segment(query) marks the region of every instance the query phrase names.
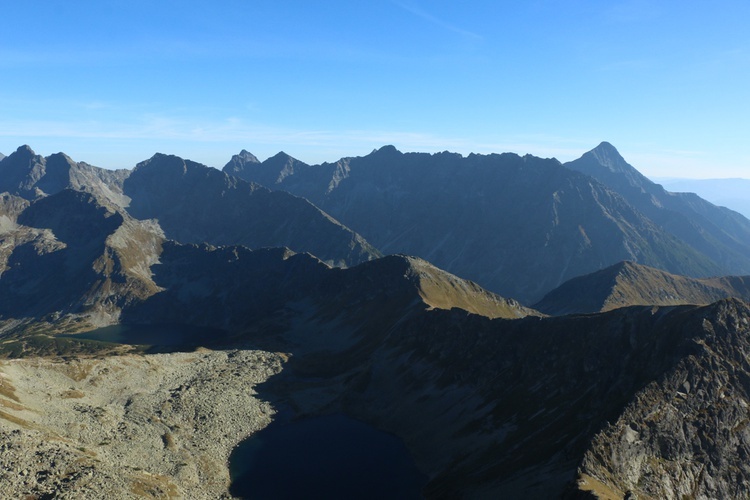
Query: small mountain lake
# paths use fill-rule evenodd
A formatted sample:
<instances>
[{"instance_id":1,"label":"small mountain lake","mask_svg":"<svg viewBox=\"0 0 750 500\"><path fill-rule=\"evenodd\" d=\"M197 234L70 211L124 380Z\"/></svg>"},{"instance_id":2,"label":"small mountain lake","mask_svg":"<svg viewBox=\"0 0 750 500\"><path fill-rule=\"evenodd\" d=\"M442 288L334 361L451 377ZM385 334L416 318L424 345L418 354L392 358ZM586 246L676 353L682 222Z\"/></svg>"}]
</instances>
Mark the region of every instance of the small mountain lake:
<instances>
[{"instance_id":1,"label":"small mountain lake","mask_svg":"<svg viewBox=\"0 0 750 500\"><path fill-rule=\"evenodd\" d=\"M276 421L241 443L230 456L231 494L241 498L257 500L298 499L421 499L420 491L427 481L427 477L419 472L401 440L390 434L378 430L362 422L340 414L301 419L289 422Z\"/></svg>"},{"instance_id":2,"label":"small mountain lake","mask_svg":"<svg viewBox=\"0 0 750 500\"><path fill-rule=\"evenodd\" d=\"M66 334L61 336L70 338L92 340L115 343L135 345L168 346L169 347L206 345L217 342L226 337L226 332L222 330L204 327L172 324L164 324L160 325L114 325L76 334Z\"/></svg>"}]
</instances>

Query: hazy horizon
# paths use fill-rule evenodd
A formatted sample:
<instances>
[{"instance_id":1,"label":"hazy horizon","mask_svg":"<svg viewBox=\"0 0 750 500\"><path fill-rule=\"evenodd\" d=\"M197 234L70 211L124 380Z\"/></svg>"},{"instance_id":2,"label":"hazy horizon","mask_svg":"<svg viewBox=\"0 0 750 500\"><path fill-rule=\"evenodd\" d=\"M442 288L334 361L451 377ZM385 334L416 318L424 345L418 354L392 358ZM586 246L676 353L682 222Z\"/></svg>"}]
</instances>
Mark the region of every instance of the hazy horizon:
<instances>
[{"instance_id":1,"label":"hazy horizon","mask_svg":"<svg viewBox=\"0 0 750 500\"><path fill-rule=\"evenodd\" d=\"M0 48L3 82L0 88L0 151L7 155L24 143L44 155L61 151L80 161L108 168L128 168L160 151L218 167L243 148L264 159L282 150L308 164L364 155L388 143L403 151L476 153L511 152L571 161L603 141L611 142L631 164L648 176L678 176L682 178L746 177L750 159L745 143L750 131L746 85L750 71L750 37L744 24L750 15L750 3L726 1L687 8L677 2L619 1L596 4L541 2L509 5L480 0L468 8L453 3L399 0L370 3L334 1L319 4L227 1L209 5L197 1L103 3L88 1L69 3L14 3L6 6Z\"/></svg>"}]
</instances>

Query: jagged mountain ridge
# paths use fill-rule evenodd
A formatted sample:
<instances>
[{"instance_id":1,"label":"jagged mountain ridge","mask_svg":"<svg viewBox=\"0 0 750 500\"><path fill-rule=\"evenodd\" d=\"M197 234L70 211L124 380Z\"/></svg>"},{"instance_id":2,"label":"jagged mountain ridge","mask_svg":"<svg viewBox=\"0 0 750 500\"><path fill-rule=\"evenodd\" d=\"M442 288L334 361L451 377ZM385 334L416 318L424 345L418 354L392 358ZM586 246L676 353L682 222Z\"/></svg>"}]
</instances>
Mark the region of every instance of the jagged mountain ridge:
<instances>
[{"instance_id":1,"label":"jagged mountain ridge","mask_svg":"<svg viewBox=\"0 0 750 500\"><path fill-rule=\"evenodd\" d=\"M539 313L483 290L474 284L451 275L423 261L405 256L388 256L345 269L331 268L309 254L298 254L283 248L252 250L242 247L213 247L202 245L184 245L167 242L154 271L154 281L163 291L122 312L123 323L185 323L224 328L232 332L241 332L248 328L254 329L276 318L287 318L270 330L289 327L289 318L300 316L307 318L302 323L305 329L313 329L314 317L354 314L360 322L382 321L382 317L399 316L411 309L459 308L489 317L518 318ZM359 308L363 311L356 314L350 312Z\"/></svg>"},{"instance_id":2,"label":"jagged mountain ridge","mask_svg":"<svg viewBox=\"0 0 750 500\"><path fill-rule=\"evenodd\" d=\"M628 163L611 144L604 142L578 159L563 165L568 168L590 175L620 194L637 209L666 230L711 259L722 267L722 274L750 274L750 221L740 214L723 207L718 207L692 193L675 193L667 191L660 185L649 180Z\"/></svg>"},{"instance_id":3,"label":"jagged mountain ridge","mask_svg":"<svg viewBox=\"0 0 750 500\"><path fill-rule=\"evenodd\" d=\"M750 300L750 276L730 276L707 278L693 278L671 274L661 270L626 261L587 275L574 278L547 294L534 308L551 315L600 312L622 307L637 305L654 305L663 306L689 304L706 305L723 299L732 297L747 301Z\"/></svg>"},{"instance_id":4,"label":"jagged mountain ridge","mask_svg":"<svg viewBox=\"0 0 750 500\"><path fill-rule=\"evenodd\" d=\"M204 241L214 244L244 244L254 248L287 246L297 251L314 253L325 261L338 265L351 265L377 257L380 253L361 237L304 200L285 194L269 193L267 189L230 179L217 170L173 156L158 154L135 169L112 171L73 161L62 153L44 157L37 155L27 146L20 146L17 151L0 162L0 191L31 201L69 189L89 192L141 220L158 219L167 236L187 243Z\"/></svg>"},{"instance_id":5,"label":"jagged mountain ridge","mask_svg":"<svg viewBox=\"0 0 750 500\"><path fill-rule=\"evenodd\" d=\"M572 277L595 271L621 260L633 260L684 274L702 276L721 274L721 267L662 229L637 211L620 196L590 177L564 168L558 161L511 154L476 155L401 153L390 145L363 157L345 158L334 164L307 165L281 153L263 162L247 161L237 154L224 169L254 182L274 182L270 186L307 198L363 235L383 252L417 255L449 271L470 279L495 292L527 302L539 300L544 294Z\"/></svg>"},{"instance_id":6,"label":"jagged mountain ridge","mask_svg":"<svg viewBox=\"0 0 750 500\"><path fill-rule=\"evenodd\" d=\"M55 193L68 188L89 191L120 206L125 206L127 202L122 193L122 183L130 172L126 170L109 170L95 167L83 162L75 162L62 152L45 157L36 154L29 146L21 146L8 157L0 158L0 192L6 192L30 200Z\"/></svg>"},{"instance_id":7,"label":"jagged mountain ridge","mask_svg":"<svg viewBox=\"0 0 750 500\"><path fill-rule=\"evenodd\" d=\"M350 266L380 256L379 252L360 236L338 222L304 199L282 192L273 192L264 187L237 179L215 169L171 155L158 154L138 165L124 183L123 191L131 199L127 211L138 219L157 219L168 238L185 243L209 243L215 245L243 245L253 248L286 246L295 250L309 252L334 265Z\"/></svg>"}]
</instances>

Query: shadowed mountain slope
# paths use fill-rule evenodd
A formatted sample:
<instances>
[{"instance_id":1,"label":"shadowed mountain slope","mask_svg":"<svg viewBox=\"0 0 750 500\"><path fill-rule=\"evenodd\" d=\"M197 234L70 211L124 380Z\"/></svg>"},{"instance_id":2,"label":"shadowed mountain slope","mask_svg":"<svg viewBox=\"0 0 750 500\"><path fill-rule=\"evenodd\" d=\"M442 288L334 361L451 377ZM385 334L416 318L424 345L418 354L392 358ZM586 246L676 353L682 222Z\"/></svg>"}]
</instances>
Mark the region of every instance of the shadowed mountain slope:
<instances>
[{"instance_id":1,"label":"shadowed mountain slope","mask_svg":"<svg viewBox=\"0 0 750 500\"><path fill-rule=\"evenodd\" d=\"M124 192L131 200L127 212L139 219L157 219L168 238L185 243L209 243L215 245L242 245L252 248L287 246L295 251L312 253L330 264L350 266L376 257L380 254L360 236L336 221L306 200L283 192L273 192L261 186L243 181L211 168L174 156L157 154L150 159L139 164L124 183Z\"/></svg>"},{"instance_id":2,"label":"shadowed mountain slope","mask_svg":"<svg viewBox=\"0 0 750 500\"><path fill-rule=\"evenodd\" d=\"M723 274L750 274L750 221L740 214L726 208L716 206L692 193L675 193L667 191L660 185L652 182L627 163L611 144L603 142L596 148L586 153L580 159L564 164L565 167L590 175L620 194L633 206L663 228L721 266Z\"/></svg>"},{"instance_id":3,"label":"shadowed mountain slope","mask_svg":"<svg viewBox=\"0 0 750 500\"><path fill-rule=\"evenodd\" d=\"M86 192L67 189L31 202L5 194L0 207L0 320L41 321L51 323L74 320L80 323L75 329L120 322L150 324L162 323L204 325L235 331L280 314L298 300L316 300L337 313L336 304L369 300L373 294L387 298L395 307L446 308L458 307L491 317L518 317L538 313L483 290L475 284L440 270L423 260L400 256L392 256L347 270L332 268L309 254L298 254L283 248L252 251L240 246L218 248L208 245L187 245L166 241L160 227L152 220L138 221L121 209Z\"/></svg>"},{"instance_id":4,"label":"shadowed mountain slope","mask_svg":"<svg viewBox=\"0 0 750 500\"><path fill-rule=\"evenodd\" d=\"M664 271L630 262L622 262L591 274L574 278L552 291L533 307L548 314L558 315L562 314L599 312L632 305L656 305L663 306L689 304L706 305L725 298L733 297L750 301L750 276L735 277L693 278L671 274Z\"/></svg>"},{"instance_id":5,"label":"shadowed mountain slope","mask_svg":"<svg viewBox=\"0 0 750 500\"><path fill-rule=\"evenodd\" d=\"M388 256L347 269L331 268L309 254L297 254L284 248L252 250L242 247L212 247L204 245L182 245L169 242L164 244L159 263L153 266L154 281L163 291L123 312L122 321L126 323L183 323L219 327L235 332L264 323L269 331L289 328L290 318L308 318L299 325L311 328L312 317L335 317L348 314L354 309L362 309L356 316L360 322L379 322L392 317L399 319L411 309L458 308L489 317L518 318L539 313L479 288L476 284L451 275L422 260L403 256Z\"/></svg>"},{"instance_id":6,"label":"shadowed mountain slope","mask_svg":"<svg viewBox=\"0 0 750 500\"><path fill-rule=\"evenodd\" d=\"M16 318L54 319L66 315L80 315L93 324L108 324L117 321L120 309L135 300L141 300L158 290L151 280L150 266L158 259L163 236L158 226L148 222L136 221L108 202L98 199L91 193L67 189L32 202L18 215L15 223L0 234L0 242L7 252L3 252L4 261L0 273L0 315L3 319Z\"/></svg>"},{"instance_id":7,"label":"shadowed mountain slope","mask_svg":"<svg viewBox=\"0 0 750 500\"><path fill-rule=\"evenodd\" d=\"M426 498L554 498L571 491L586 489L586 485L575 482L577 471L582 471L581 480L593 476L622 494L638 485L637 477L656 477L664 471L672 487L681 490L694 487L697 492L743 493L736 486L733 469L742 465L750 441L743 437L737 449L732 446L737 441L714 435L712 429L731 428L741 422L742 400L726 402L732 416L714 424L699 410L719 398L721 392L707 388L726 379L726 367L715 372L708 367L720 356L736 360L730 383L748 391L745 368L749 312L747 304L730 300L704 307L631 307L594 315L493 320L461 311L411 309L408 314L372 315L371 310L396 311L379 293L369 303L347 302L338 304L337 313L309 315L299 306L306 327L302 328L291 317L279 333L291 357L284 374L258 389L266 398L301 415L343 412L401 437L430 481L424 491ZM682 423L677 413L659 414L659 427L649 430L648 460L633 458L629 464L614 462L604 453L609 445L627 452L620 433L610 434L607 422L615 422L634 407L647 414L648 408L640 405L646 395L650 404L668 407L672 393L652 391L653 384L680 376L682 364L695 361L706 368L694 381L705 392L691 392L694 428L685 431L685 439L674 430ZM667 468L671 449L690 450L684 457L701 456L711 477L699 478L688 458ZM636 468L637 473L618 481L615 471L624 466ZM672 439L672 448L659 449L657 443ZM654 482L653 490L662 494L669 489Z\"/></svg>"},{"instance_id":8,"label":"shadowed mountain slope","mask_svg":"<svg viewBox=\"0 0 750 500\"><path fill-rule=\"evenodd\" d=\"M721 269L715 263L659 228L619 196L591 178L562 167L558 161L511 154L476 155L401 153L391 146L386 146L364 157L346 158L336 163L309 166L282 153L261 163L237 156L224 168L236 175L255 182L274 182L268 186L305 197L363 235L383 252L416 255L498 293L525 301L537 300L567 279L600 269L621 260L633 260L684 274L703 276L715 274Z\"/></svg>"}]
</instances>

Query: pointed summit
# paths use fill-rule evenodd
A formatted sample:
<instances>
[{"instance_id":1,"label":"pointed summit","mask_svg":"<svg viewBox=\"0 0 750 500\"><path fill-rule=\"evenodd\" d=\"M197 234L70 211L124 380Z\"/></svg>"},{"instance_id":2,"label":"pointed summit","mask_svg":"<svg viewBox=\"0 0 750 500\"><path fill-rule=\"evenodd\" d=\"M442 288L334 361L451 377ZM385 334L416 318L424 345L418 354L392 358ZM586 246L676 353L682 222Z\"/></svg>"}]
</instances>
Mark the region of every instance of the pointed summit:
<instances>
[{"instance_id":1,"label":"pointed summit","mask_svg":"<svg viewBox=\"0 0 750 500\"><path fill-rule=\"evenodd\" d=\"M13 159L13 161L18 163L23 162L27 162L36 157L37 157L36 153L27 145L22 145L17 148L15 152L8 156L9 159Z\"/></svg>"},{"instance_id":2,"label":"pointed summit","mask_svg":"<svg viewBox=\"0 0 750 500\"><path fill-rule=\"evenodd\" d=\"M244 149L238 154L240 155L234 155L236 156L240 159L247 163L260 163L260 162L256 156Z\"/></svg>"},{"instance_id":3,"label":"pointed summit","mask_svg":"<svg viewBox=\"0 0 750 500\"><path fill-rule=\"evenodd\" d=\"M306 168L310 166L281 151L272 157L269 158L262 163L264 170L261 184L270 186L282 182L284 178L293 174L301 168Z\"/></svg>"},{"instance_id":4,"label":"pointed summit","mask_svg":"<svg viewBox=\"0 0 750 500\"><path fill-rule=\"evenodd\" d=\"M251 153L244 149L239 154L233 155L230 161L226 164L222 170L227 174L236 177L243 178L242 173L248 168L260 165L260 161Z\"/></svg>"},{"instance_id":5,"label":"pointed summit","mask_svg":"<svg viewBox=\"0 0 750 500\"><path fill-rule=\"evenodd\" d=\"M611 172L626 172L636 170L628 164L613 145L605 141L583 156L589 155L593 156L601 166L608 168Z\"/></svg>"},{"instance_id":6,"label":"pointed summit","mask_svg":"<svg viewBox=\"0 0 750 500\"><path fill-rule=\"evenodd\" d=\"M619 192L623 189L634 189L640 192L647 192L654 186L653 182L643 175L635 168L626 162L614 146L608 142L602 142L597 147L586 153L579 159L564 164L565 167L581 172L594 178Z\"/></svg>"},{"instance_id":7,"label":"pointed summit","mask_svg":"<svg viewBox=\"0 0 750 500\"><path fill-rule=\"evenodd\" d=\"M395 146L391 145L385 145L380 148L372 151L369 156L387 157L396 155L400 155L402 154Z\"/></svg>"},{"instance_id":8,"label":"pointed summit","mask_svg":"<svg viewBox=\"0 0 750 500\"><path fill-rule=\"evenodd\" d=\"M15 152L15 153L20 154L28 155L32 156L36 155L36 154L29 145L21 145L23 146L19 146Z\"/></svg>"}]
</instances>

